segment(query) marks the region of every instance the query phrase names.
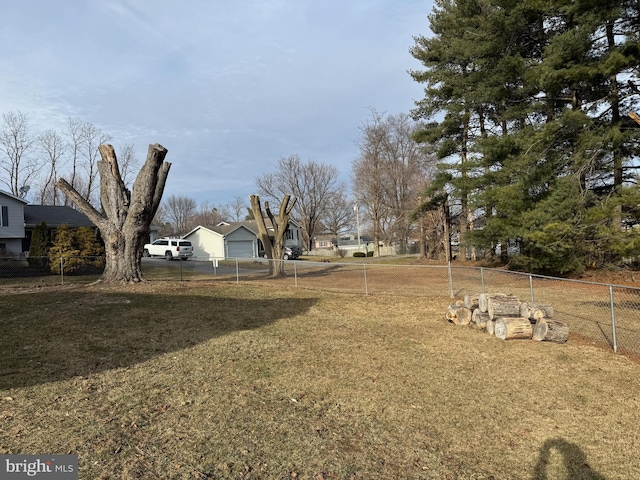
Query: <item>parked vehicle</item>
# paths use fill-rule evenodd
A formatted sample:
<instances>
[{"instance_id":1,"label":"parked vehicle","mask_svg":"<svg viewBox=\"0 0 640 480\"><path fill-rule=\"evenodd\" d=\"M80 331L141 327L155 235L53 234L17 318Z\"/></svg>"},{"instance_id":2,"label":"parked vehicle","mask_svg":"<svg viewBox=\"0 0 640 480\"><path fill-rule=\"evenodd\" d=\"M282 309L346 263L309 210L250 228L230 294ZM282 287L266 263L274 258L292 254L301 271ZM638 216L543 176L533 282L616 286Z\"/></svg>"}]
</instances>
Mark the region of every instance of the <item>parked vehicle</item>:
<instances>
[{"instance_id":1,"label":"parked vehicle","mask_svg":"<svg viewBox=\"0 0 640 480\"><path fill-rule=\"evenodd\" d=\"M149 257L160 256L169 261L178 258L185 260L192 256L193 250L191 242L186 240L171 238L162 238L156 240L150 244L145 244L143 251L143 257Z\"/></svg>"},{"instance_id":2,"label":"parked vehicle","mask_svg":"<svg viewBox=\"0 0 640 480\"><path fill-rule=\"evenodd\" d=\"M285 251L283 257L284 260L293 260L299 257L301 253L301 250L297 247L293 247L285 246ZM259 257L266 258L268 258L265 251L260 249L259 253Z\"/></svg>"}]
</instances>

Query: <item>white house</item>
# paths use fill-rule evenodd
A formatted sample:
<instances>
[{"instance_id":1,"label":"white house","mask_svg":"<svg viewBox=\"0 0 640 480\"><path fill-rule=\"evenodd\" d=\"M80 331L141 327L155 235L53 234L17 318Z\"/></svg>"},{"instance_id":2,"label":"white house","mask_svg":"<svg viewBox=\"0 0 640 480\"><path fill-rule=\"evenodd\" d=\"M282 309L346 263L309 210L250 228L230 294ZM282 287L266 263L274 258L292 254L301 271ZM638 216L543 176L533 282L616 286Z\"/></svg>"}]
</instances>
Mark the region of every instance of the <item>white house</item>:
<instances>
[{"instance_id":1,"label":"white house","mask_svg":"<svg viewBox=\"0 0 640 480\"><path fill-rule=\"evenodd\" d=\"M257 238L257 228L255 220L229 223L223 222L215 226L198 226L182 237L192 242L193 250L193 259L207 261L212 258L249 258L258 257L258 253L262 248ZM301 226L296 222L290 220L285 245L287 246L301 248L302 244Z\"/></svg>"},{"instance_id":2,"label":"white house","mask_svg":"<svg viewBox=\"0 0 640 480\"><path fill-rule=\"evenodd\" d=\"M193 249L193 260L206 260L213 258L251 258L257 256L257 242L256 233L244 225L240 224L228 225L230 224L221 224L211 227L198 226L182 237L185 239L191 241Z\"/></svg>"}]
</instances>

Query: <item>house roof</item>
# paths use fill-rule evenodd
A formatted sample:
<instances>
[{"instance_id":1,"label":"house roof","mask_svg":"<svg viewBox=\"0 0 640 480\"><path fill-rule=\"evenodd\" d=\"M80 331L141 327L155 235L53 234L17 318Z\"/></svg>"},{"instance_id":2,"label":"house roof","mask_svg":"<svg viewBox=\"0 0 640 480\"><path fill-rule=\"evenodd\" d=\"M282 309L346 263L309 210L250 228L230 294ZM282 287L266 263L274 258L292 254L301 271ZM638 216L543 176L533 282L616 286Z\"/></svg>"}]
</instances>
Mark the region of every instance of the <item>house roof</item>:
<instances>
[{"instance_id":1,"label":"house roof","mask_svg":"<svg viewBox=\"0 0 640 480\"><path fill-rule=\"evenodd\" d=\"M5 191L1 190L0 189L0 194L21 202L25 204L29 203L28 202L22 198L14 195Z\"/></svg>"},{"instance_id":2,"label":"house roof","mask_svg":"<svg viewBox=\"0 0 640 480\"><path fill-rule=\"evenodd\" d=\"M213 226L204 226L200 225L196 227L183 236L184 239L199 230L203 230L225 237L232 233L240 228L248 229L254 236L256 234L254 230L245 225L240 224L244 222L238 222L240 223L228 224L224 224Z\"/></svg>"},{"instance_id":3,"label":"house roof","mask_svg":"<svg viewBox=\"0 0 640 480\"><path fill-rule=\"evenodd\" d=\"M66 225L70 227L96 227L89 218L81 212L70 207L66 206L34 205L24 205L24 215L25 227L32 227L44 221L48 227L54 228L62 225Z\"/></svg>"}]
</instances>

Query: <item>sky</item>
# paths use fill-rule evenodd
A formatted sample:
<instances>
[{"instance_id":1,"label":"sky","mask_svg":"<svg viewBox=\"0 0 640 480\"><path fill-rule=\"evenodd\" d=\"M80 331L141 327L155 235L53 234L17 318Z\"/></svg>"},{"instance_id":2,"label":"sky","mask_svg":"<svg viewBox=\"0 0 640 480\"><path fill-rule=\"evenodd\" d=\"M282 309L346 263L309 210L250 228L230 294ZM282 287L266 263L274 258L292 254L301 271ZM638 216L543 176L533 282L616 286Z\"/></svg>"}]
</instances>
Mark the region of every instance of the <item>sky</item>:
<instances>
[{"instance_id":1,"label":"sky","mask_svg":"<svg viewBox=\"0 0 640 480\"><path fill-rule=\"evenodd\" d=\"M186 195L201 204L223 205L255 193L255 178L275 171L279 159L296 153L304 161L312 160L338 167L340 180L349 183L352 161L357 158L360 129L369 118L371 109L388 114L408 113L423 95L423 86L413 81L408 72L422 67L409 53L415 35L430 35L427 16L434 9L432 0L92 0L27 0L4 3L0 20L0 114L18 110L28 115L32 128L64 130L69 117L88 121L111 135L114 147L133 143L138 163L143 164L149 144L159 143L169 150L165 160L172 163L164 195Z\"/></svg>"}]
</instances>

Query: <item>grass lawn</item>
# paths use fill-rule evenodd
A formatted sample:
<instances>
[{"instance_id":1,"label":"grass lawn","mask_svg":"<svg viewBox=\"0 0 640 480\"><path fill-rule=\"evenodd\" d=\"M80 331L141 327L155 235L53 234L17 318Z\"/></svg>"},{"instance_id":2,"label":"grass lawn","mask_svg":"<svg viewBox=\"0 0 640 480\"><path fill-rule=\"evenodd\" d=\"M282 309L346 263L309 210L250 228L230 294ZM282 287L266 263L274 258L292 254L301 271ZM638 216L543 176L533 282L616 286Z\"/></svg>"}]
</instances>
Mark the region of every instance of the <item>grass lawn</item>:
<instances>
[{"instance_id":1,"label":"grass lawn","mask_svg":"<svg viewBox=\"0 0 640 480\"><path fill-rule=\"evenodd\" d=\"M67 286L0 290L0 454L77 453L81 479L293 479L625 479L640 478L640 364L612 352L571 341L564 345L523 341L503 342L469 327L458 327L444 322L447 296L411 297L348 295L252 283L152 282L131 288Z\"/></svg>"}]
</instances>

